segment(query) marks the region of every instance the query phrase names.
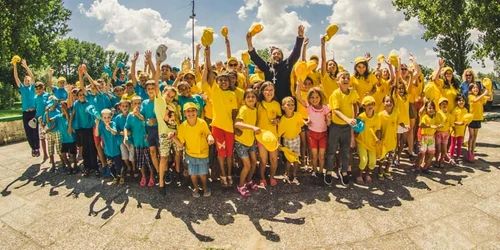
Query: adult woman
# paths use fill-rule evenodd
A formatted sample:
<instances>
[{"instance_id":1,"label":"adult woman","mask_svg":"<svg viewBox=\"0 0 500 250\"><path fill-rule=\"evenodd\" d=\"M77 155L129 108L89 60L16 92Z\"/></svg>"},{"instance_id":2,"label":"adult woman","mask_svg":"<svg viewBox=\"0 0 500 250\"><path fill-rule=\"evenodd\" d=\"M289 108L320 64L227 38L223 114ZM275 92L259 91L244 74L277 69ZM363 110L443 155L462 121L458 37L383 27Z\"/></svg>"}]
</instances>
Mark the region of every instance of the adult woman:
<instances>
[{"instance_id":1,"label":"adult woman","mask_svg":"<svg viewBox=\"0 0 500 250\"><path fill-rule=\"evenodd\" d=\"M463 95L467 97L468 95L469 90L469 86L470 84L475 82L475 75L472 69L468 68L470 69L465 69L463 73L462 78L463 81L460 86L460 91ZM465 106L468 110L469 108L468 100L466 97L465 102Z\"/></svg>"}]
</instances>

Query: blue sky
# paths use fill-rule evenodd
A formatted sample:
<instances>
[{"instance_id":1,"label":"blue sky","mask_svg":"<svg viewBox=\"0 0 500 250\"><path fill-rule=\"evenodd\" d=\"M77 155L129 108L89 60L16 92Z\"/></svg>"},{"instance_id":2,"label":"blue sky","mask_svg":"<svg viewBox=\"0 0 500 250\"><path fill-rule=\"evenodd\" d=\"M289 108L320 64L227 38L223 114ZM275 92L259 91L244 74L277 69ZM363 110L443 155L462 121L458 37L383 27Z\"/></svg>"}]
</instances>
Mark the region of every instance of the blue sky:
<instances>
[{"instance_id":1,"label":"blue sky","mask_svg":"<svg viewBox=\"0 0 500 250\"><path fill-rule=\"evenodd\" d=\"M212 27L217 35L212 46L212 61L225 59L225 44L220 32L222 26L228 26L233 56L239 58L242 51L246 50L245 34L252 23L258 22L264 25L264 31L254 37L255 48L264 48L271 45L282 47L286 53L293 48L298 24L306 25L306 35L311 40L308 46L308 56L314 54L319 55L319 40L329 23L339 24L340 29L337 35L326 45L328 57L333 57L352 72L352 60L368 51L375 57L379 54L387 55L394 50L400 55L403 61L407 61L409 53L413 53L419 62L430 67L436 67L437 58L432 49L434 41L427 42L421 39L423 29L416 20L405 21L402 13L396 11L389 0L366 0L362 6L358 1L346 0L197 0L195 6L196 19L195 42L199 42L199 36L205 27ZM190 22L191 9L190 0L141 0L70 0L63 4L73 12L69 25L72 29L69 36L96 43L106 48L132 53L137 50L142 54L146 49L154 50L159 44L164 43L169 47L167 63L179 67L183 58L191 55L191 26ZM492 63L488 60L484 69L476 63L471 64L476 71L487 72L492 71ZM477 33L472 33L472 39L477 39Z\"/></svg>"}]
</instances>

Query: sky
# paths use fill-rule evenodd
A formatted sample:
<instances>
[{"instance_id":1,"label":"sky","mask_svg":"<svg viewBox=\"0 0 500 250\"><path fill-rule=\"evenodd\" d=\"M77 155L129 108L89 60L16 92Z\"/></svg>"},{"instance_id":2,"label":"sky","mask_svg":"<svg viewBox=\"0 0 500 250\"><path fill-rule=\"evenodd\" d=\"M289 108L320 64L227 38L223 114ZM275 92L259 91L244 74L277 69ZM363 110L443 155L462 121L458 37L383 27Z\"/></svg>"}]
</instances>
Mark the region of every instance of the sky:
<instances>
[{"instance_id":1,"label":"sky","mask_svg":"<svg viewBox=\"0 0 500 250\"><path fill-rule=\"evenodd\" d=\"M195 43L200 43L200 38L204 28L209 27L215 31L214 41L212 45L212 62L227 59L224 39L219 32L224 25L228 28L233 57L241 58L241 52L247 50L245 36L253 21L263 25L264 30L253 38L254 48L259 49L275 46L282 48L286 57L293 47L297 33L297 27L302 24L306 27L305 36L310 39L306 56L320 55L320 38L329 24L339 25L339 32L326 44L327 58L333 58L351 72L355 58L369 52L375 59L380 53L386 56L394 50L402 59L403 63L408 63L408 57L411 52L420 64L433 68L437 67L437 55L432 49L436 42L421 39L424 29L416 19L404 20L404 15L393 7L390 0L364 0L362 5L360 1L344 0L195 0ZM170 65L179 67L185 57L192 57L191 42L191 0L66 0L63 5L73 12L68 26L73 30L67 36L95 43L109 49L131 53L138 51L142 54L147 50L155 51L160 43L168 46L167 61ZM493 71L493 62L486 60L485 69L475 62L471 63L473 70L485 73ZM472 32L471 39L477 41L478 32ZM375 67L376 60L372 60L370 67Z\"/></svg>"}]
</instances>

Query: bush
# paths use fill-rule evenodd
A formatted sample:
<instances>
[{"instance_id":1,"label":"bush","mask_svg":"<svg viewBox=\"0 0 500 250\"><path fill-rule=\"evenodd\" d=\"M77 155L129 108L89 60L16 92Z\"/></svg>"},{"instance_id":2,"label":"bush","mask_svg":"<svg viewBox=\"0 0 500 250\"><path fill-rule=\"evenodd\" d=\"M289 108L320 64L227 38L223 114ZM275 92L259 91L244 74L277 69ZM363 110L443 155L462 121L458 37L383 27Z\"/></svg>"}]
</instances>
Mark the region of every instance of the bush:
<instances>
[{"instance_id":1,"label":"bush","mask_svg":"<svg viewBox=\"0 0 500 250\"><path fill-rule=\"evenodd\" d=\"M3 109L12 107L16 101L20 101L20 94L18 90L11 84L7 84L0 82L0 109Z\"/></svg>"}]
</instances>

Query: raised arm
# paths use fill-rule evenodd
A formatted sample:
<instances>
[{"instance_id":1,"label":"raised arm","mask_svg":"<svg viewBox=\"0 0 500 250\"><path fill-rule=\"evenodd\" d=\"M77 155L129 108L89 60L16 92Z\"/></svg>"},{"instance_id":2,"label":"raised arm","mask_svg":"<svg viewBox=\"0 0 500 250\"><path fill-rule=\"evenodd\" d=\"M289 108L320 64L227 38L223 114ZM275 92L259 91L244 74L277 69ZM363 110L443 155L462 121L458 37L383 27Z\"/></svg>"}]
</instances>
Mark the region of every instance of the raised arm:
<instances>
[{"instance_id":1,"label":"raised arm","mask_svg":"<svg viewBox=\"0 0 500 250\"><path fill-rule=\"evenodd\" d=\"M21 66L26 70L28 74L31 79L31 82L29 83L33 84L35 83L35 79L33 74L31 70L28 66L26 60L23 59L21 62Z\"/></svg>"},{"instance_id":2,"label":"raised arm","mask_svg":"<svg viewBox=\"0 0 500 250\"><path fill-rule=\"evenodd\" d=\"M326 44L325 36L322 36L321 39L321 74L322 76L327 72L326 55L325 42ZM336 77L335 75L334 77Z\"/></svg>"},{"instance_id":3,"label":"raised arm","mask_svg":"<svg viewBox=\"0 0 500 250\"><path fill-rule=\"evenodd\" d=\"M82 89L85 96L87 96L87 92L85 86L84 78L83 77L85 69L84 68L83 64L78 67L78 74L80 85L80 89Z\"/></svg>"},{"instance_id":4,"label":"raised arm","mask_svg":"<svg viewBox=\"0 0 500 250\"><path fill-rule=\"evenodd\" d=\"M307 56L306 54L307 46L309 42L309 38L305 38L303 43L302 50L302 59L303 61L307 61Z\"/></svg>"},{"instance_id":5,"label":"raised arm","mask_svg":"<svg viewBox=\"0 0 500 250\"><path fill-rule=\"evenodd\" d=\"M18 76L17 65L17 63L13 63L13 67L14 79L16 84L18 88L20 88L22 83L21 82Z\"/></svg>"},{"instance_id":6,"label":"raised arm","mask_svg":"<svg viewBox=\"0 0 500 250\"><path fill-rule=\"evenodd\" d=\"M295 95L298 103L300 103L303 107L307 107L307 105L306 101L303 100L301 96L301 90L303 86L303 81L301 80L297 80L298 84L297 83L296 91Z\"/></svg>"},{"instance_id":7,"label":"raised arm","mask_svg":"<svg viewBox=\"0 0 500 250\"><path fill-rule=\"evenodd\" d=\"M99 88L96 87L96 84L93 78L88 74L87 70L84 70L84 74L85 76L89 81L91 85L91 86L96 88L98 92L100 92Z\"/></svg>"},{"instance_id":8,"label":"raised arm","mask_svg":"<svg viewBox=\"0 0 500 250\"><path fill-rule=\"evenodd\" d=\"M438 78L443 66L444 66L444 60L441 58L439 58L438 61L438 68L435 75L432 77L431 81L436 81Z\"/></svg>"},{"instance_id":9,"label":"raised arm","mask_svg":"<svg viewBox=\"0 0 500 250\"><path fill-rule=\"evenodd\" d=\"M412 63L414 67L415 71L414 72L414 78L415 80L419 78L418 77L421 73L421 69L415 58L413 54L410 53L409 55L410 55L409 59Z\"/></svg>"},{"instance_id":10,"label":"raised arm","mask_svg":"<svg viewBox=\"0 0 500 250\"><path fill-rule=\"evenodd\" d=\"M263 72L269 72L269 67L265 61L258 55L252 44L252 36L249 34L247 34L246 37L248 47L248 51L251 59L259 69Z\"/></svg>"},{"instance_id":11,"label":"raised arm","mask_svg":"<svg viewBox=\"0 0 500 250\"><path fill-rule=\"evenodd\" d=\"M149 50L148 49L145 53L145 64L148 65L150 73L154 76L156 73L155 66L152 60L152 52Z\"/></svg>"},{"instance_id":12,"label":"raised arm","mask_svg":"<svg viewBox=\"0 0 500 250\"><path fill-rule=\"evenodd\" d=\"M161 72L161 61L157 60L156 63L156 69L154 77L155 87L156 96L159 96L161 94L160 91L159 81Z\"/></svg>"},{"instance_id":13,"label":"raised arm","mask_svg":"<svg viewBox=\"0 0 500 250\"><path fill-rule=\"evenodd\" d=\"M206 47L205 50L205 65L203 73L202 81L206 79L206 80L211 87L214 82L214 79L213 70L211 66L211 56L210 47Z\"/></svg>"},{"instance_id":14,"label":"raised arm","mask_svg":"<svg viewBox=\"0 0 500 250\"><path fill-rule=\"evenodd\" d=\"M48 80L48 87L51 89L53 89L52 83L52 79L54 70L53 69L49 69Z\"/></svg>"},{"instance_id":15,"label":"raised arm","mask_svg":"<svg viewBox=\"0 0 500 250\"><path fill-rule=\"evenodd\" d=\"M196 51L194 64L195 70L195 78L200 75L199 58L199 53L202 47L202 45L201 44L197 44L196 47Z\"/></svg>"},{"instance_id":16,"label":"raised arm","mask_svg":"<svg viewBox=\"0 0 500 250\"><path fill-rule=\"evenodd\" d=\"M117 78L116 79L116 75L119 69L120 68L116 67L112 74L112 78L115 82Z\"/></svg>"},{"instance_id":17,"label":"raised arm","mask_svg":"<svg viewBox=\"0 0 500 250\"><path fill-rule=\"evenodd\" d=\"M291 54L290 55L286 60L288 63L289 67L293 67L293 65L297 62L300 57L301 50L304 37L303 38L305 27L302 25L301 24L298 28L298 36L297 36L295 44Z\"/></svg>"},{"instance_id":18,"label":"raised arm","mask_svg":"<svg viewBox=\"0 0 500 250\"><path fill-rule=\"evenodd\" d=\"M231 54L230 42L228 38L225 38L226 51L227 57L227 58L231 58L232 57Z\"/></svg>"},{"instance_id":19,"label":"raised arm","mask_svg":"<svg viewBox=\"0 0 500 250\"><path fill-rule=\"evenodd\" d=\"M136 72L136 63L139 56L139 52L137 51L136 51L133 56L132 60L131 61L131 71L133 87L135 88L137 83Z\"/></svg>"}]
</instances>

